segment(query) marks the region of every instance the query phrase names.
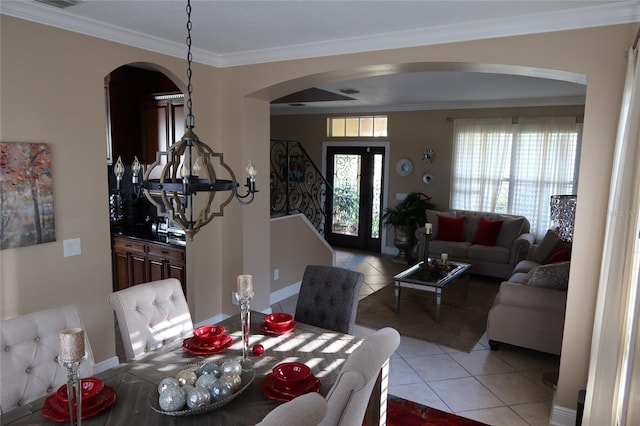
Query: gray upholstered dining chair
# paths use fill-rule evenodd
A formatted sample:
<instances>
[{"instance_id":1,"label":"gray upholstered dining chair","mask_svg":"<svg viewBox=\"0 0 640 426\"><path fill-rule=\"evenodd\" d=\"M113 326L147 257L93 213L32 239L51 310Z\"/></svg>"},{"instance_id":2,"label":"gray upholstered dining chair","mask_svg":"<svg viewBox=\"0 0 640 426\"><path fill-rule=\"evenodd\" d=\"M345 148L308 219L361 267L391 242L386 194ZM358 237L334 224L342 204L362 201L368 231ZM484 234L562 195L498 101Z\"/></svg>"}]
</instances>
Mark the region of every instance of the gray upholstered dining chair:
<instances>
[{"instance_id":1,"label":"gray upholstered dining chair","mask_svg":"<svg viewBox=\"0 0 640 426\"><path fill-rule=\"evenodd\" d=\"M156 350L169 343L191 336L193 332L193 325L191 315L179 280L172 278L137 285L109 294L108 301L115 312L118 323L127 360L135 359L150 351Z\"/></svg>"},{"instance_id":2,"label":"gray upholstered dining chair","mask_svg":"<svg viewBox=\"0 0 640 426\"><path fill-rule=\"evenodd\" d=\"M298 298L294 317L296 321L347 334L352 334L355 323L360 290L364 282L364 277L362 273L338 267L321 265L308 265L305 269Z\"/></svg>"},{"instance_id":3,"label":"gray upholstered dining chair","mask_svg":"<svg viewBox=\"0 0 640 426\"><path fill-rule=\"evenodd\" d=\"M395 329L387 327L377 331L365 339L363 343L354 350L347 359L342 368L337 380L329 391L326 398L328 406L326 416L320 424L322 426L341 426L362 425L365 414L372 391L381 370L385 363L398 347L400 342L400 335Z\"/></svg>"},{"instance_id":4,"label":"gray upholstered dining chair","mask_svg":"<svg viewBox=\"0 0 640 426\"><path fill-rule=\"evenodd\" d=\"M317 392L311 392L297 397L277 407L267 415L255 426L317 426L327 414L327 404L325 398Z\"/></svg>"},{"instance_id":5,"label":"gray upholstered dining chair","mask_svg":"<svg viewBox=\"0 0 640 426\"><path fill-rule=\"evenodd\" d=\"M67 381L67 369L56 361L60 351L60 331L66 328L84 328L78 309L74 306L66 306L31 313L0 321L0 378L0 413L4 413L55 391ZM87 357L79 366L80 377L91 377L94 373L94 359L88 336L85 331L85 353Z\"/></svg>"}]
</instances>

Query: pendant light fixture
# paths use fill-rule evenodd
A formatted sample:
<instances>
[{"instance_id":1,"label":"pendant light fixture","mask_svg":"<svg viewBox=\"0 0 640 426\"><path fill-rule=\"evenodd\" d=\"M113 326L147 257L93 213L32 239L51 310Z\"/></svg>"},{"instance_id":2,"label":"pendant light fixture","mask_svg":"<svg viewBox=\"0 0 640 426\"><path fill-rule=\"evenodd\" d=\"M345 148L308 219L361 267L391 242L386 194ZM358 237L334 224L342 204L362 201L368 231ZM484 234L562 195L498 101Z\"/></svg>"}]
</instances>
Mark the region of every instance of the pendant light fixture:
<instances>
[{"instance_id":1,"label":"pendant light fixture","mask_svg":"<svg viewBox=\"0 0 640 426\"><path fill-rule=\"evenodd\" d=\"M256 170L250 159L245 170L247 175L246 184L247 192L243 196L238 193L239 185L232 170L223 160L223 154L215 152L194 134L195 120L192 109L191 30L191 4L188 0L186 9L187 15L187 75L188 83L187 112L185 118L185 135L167 150L157 152L155 161L146 171L142 185L145 195L157 209L160 216L166 216L182 228L190 239L216 216L222 216L224 207L235 197L241 204L248 204L252 202L257 191L255 182ZM215 157L230 176L231 180L218 179L212 163ZM217 192L229 192L228 196L220 202L218 209L212 210L212 204ZM197 193L204 193L206 200L194 200Z\"/></svg>"}]
</instances>

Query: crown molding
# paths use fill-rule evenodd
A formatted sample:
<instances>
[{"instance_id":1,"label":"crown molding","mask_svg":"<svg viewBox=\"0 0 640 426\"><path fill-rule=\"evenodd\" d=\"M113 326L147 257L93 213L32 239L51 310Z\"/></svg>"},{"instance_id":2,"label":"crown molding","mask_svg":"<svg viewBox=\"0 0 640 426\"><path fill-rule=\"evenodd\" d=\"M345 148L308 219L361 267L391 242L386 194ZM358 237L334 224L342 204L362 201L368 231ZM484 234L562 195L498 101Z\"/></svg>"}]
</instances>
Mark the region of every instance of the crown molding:
<instances>
[{"instance_id":1,"label":"crown molding","mask_svg":"<svg viewBox=\"0 0 640 426\"><path fill-rule=\"evenodd\" d=\"M329 40L321 42L284 46L278 48L241 52L223 55L201 49L193 49L195 62L221 67L244 65L390 49L511 36L640 22L640 3L636 1L626 1L588 7L575 10L528 15L507 21L503 19L479 21L471 25L467 23L387 33L369 36ZM184 45L93 20L75 16L63 9L57 9L38 2L5 2L0 2L0 13L19 18L175 57L184 57Z\"/></svg>"}]
</instances>

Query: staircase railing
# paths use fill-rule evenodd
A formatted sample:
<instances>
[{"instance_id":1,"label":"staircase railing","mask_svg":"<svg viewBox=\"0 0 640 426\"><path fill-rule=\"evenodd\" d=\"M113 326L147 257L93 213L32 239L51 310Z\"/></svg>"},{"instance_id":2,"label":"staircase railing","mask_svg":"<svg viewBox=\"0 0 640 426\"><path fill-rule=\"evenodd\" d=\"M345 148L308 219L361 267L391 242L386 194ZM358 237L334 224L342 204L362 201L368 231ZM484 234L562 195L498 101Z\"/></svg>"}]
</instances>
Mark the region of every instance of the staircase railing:
<instances>
[{"instance_id":1,"label":"staircase railing","mask_svg":"<svg viewBox=\"0 0 640 426\"><path fill-rule=\"evenodd\" d=\"M327 201L332 189L320 170L315 164L298 141L282 140L271 140L270 203L272 216L303 213L318 231L321 235L325 236L325 222L327 211Z\"/></svg>"}]
</instances>

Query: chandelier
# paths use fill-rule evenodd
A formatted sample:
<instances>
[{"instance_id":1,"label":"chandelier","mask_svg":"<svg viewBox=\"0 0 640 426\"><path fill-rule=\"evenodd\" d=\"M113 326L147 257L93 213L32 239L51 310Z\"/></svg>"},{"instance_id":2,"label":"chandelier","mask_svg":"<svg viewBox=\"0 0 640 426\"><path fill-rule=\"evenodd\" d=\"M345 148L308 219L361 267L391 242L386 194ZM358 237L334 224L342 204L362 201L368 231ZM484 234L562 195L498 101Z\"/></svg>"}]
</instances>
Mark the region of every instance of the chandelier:
<instances>
[{"instance_id":1,"label":"chandelier","mask_svg":"<svg viewBox=\"0 0 640 426\"><path fill-rule=\"evenodd\" d=\"M246 193L242 196L238 191L239 185L231 168L224 162L222 153L216 153L194 133L195 121L192 105L191 34L191 4L188 0L186 9L187 15L187 73L188 83L187 112L185 118L185 134L166 151L157 151L155 161L146 171L142 185L145 196L158 209L158 215L167 217L183 229L190 239L216 216L222 216L224 207L235 197L241 204L251 204L257 191L255 182L256 170L250 159L246 168ZM232 179L218 179L212 162L215 158L224 169ZM229 192L228 196L220 202L218 209L213 210L212 205L217 192ZM197 204L202 207L198 211L194 197L199 193L204 193L206 200Z\"/></svg>"}]
</instances>

